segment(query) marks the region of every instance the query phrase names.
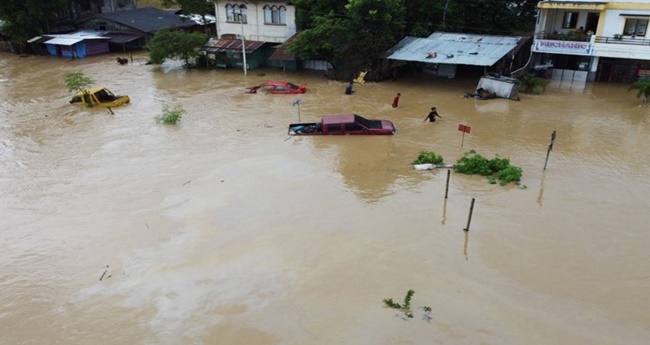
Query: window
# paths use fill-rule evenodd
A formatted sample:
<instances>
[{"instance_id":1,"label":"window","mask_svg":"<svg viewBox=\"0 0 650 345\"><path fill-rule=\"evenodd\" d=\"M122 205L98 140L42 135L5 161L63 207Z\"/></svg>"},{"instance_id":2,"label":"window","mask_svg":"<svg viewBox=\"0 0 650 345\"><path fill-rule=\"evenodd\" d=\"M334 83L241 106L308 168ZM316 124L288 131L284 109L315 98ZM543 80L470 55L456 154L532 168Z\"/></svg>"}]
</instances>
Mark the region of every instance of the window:
<instances>
[{"instance_id":1,"label":"window","mask_svg":"<svg viewBox=\"0 0 650 345\"><path fill-rule=\"evenodd\" d=\"M363 131L364 129L364 127L359 124L353 123L346 123L345 126L346 132L356 132Z\"/></svg>"},{"instance_id":2,"label":"window","mask_svg":"<svg viewBox=\"0 0 650 345\"><path fill-rule=\"evenodd\" d=\"M648 19L626 19L624 31L624 35L628 35L645 36L647 31L648 23Z\"/></svg>"},{"instance_id":3,"label":"window","mask_svg":"<svg viewBox=\"0 0 650 345\"><path fill-rule=\"evenodd\" d=\"M278 7L274 5L272 6L267 5L263 7L264 13L264 23L267 24L282 24L282 25L286 24L286 9L283 5Z\"/></svg>"},{"instance_id":4,"label":"window","mask_svg":"<svg viewBox=\"0 0 650 345\"><path fill-rule=\"evenodd\" d=\"M331 124L327 126L327 128L329 133L337 133L341 132L342 128L341 124Z\"/></svg>"},{"instance_id":5,"label":"window","mask_svg":"<svg viewBox=\"0 0 650 345\"><path fill-rule=\"evenodd\" d=\"M236 5L226 4L225 8L226 8L226 17L227 22L247 23L247 7L244 5Z\"/></svg>"},{"instance_id":6,"label":"window","mask_svg":"<svg viewBox=\"0 0 650 345\"><path fill-rule=\"evenodd\" d=\"M565 12L564 18L562 26L564 28L576 28L576 26L578 18L578 12Z\"/></svg>"}]
</instances>

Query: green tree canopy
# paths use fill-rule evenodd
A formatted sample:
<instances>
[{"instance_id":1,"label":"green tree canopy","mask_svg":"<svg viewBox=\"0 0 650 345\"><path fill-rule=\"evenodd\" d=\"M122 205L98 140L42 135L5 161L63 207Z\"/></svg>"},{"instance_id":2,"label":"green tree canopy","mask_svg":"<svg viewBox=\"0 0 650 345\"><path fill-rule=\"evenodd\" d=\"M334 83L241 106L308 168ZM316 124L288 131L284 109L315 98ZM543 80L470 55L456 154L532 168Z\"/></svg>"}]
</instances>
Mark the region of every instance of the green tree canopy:
<instances>
[{"instance_id":1,"label":"green tree canopy","mask_svg":"<svg viewBox=\"0 0 650 345\"><path fill-rule=\"evenodd\" d=\"M345 5L350 1L346 0L293 0L292 2L296 9L296 24L299 30L311 29L314 26L316 18L329 14L341 16L345 16Z\"/></svg>"},{"instance_id":2,"label":"green tree canopy","mask_svg":"<svg viewBox=\"0 0 650 345\"><path fill-rule=\"evenodd\" d=\"M81 72L72 72L67 74L66 74L64 78L66 86L69 91L84 91L88 88L94 84L94 80L86 76Z\"/></svg>"},{"instance_id":3,"label":"green tree canopy","mask_svg":"<svg viewBox=\"0 0 650 345\"><path fill-rule=\"evenodd\" d=\"M362 64L373 69L377 68L378 60L382 58L386 51L392 47L397 41L403 37L403 30L405 25L404 16L405 11L400 0L350 0L346 6L347 12L354 35L353 48L355 52L359 55Z\"/></svg>"},{"instance_id":4,"label":"green tree canopy","mask_svg":"<svg viewBox=\"0 0 650 345\"><path fill-rule=\"evenodd\" d=\"M162 29L155 33L153 38L145 48L148 50L150 61L155 64L162 64L167 59L177 59L184 60L187 65L193 65L197 57L201 55L200 48L206 43L208 39L207 35L196 32L188 32L177 30Z\"/></svg>"},{"instance_id":5,"label":"green tree canopy","mask_svg":"<svg viewBox=\"0 0 650 345\"><path fill-rule=\"evenodd\" d=\"M347 18L338 16L332 12L322 16L318 16L314 18L314 24L312 28L302 31L298 37L287 45L287 51L300 57L306 59L320 59L328 62L333 66L335 70L340 70L345 66L344 61L349 60L350 54L351 43L354 39L350 22Z\"/></svg>"},{"instance_id":6,"label":"green tree canopy","mask_svg":"<svg viewBox=\"0 0 650 345\"><path fill-rule=\"evenodd\" d=\"M67 5L68 0L0 0L0 19L6 22L4 30L11 38L12 41L21 44L25 43L29 38L45 33L49 21L56 18L59 11Z\"/></svg>"}]
</instances>

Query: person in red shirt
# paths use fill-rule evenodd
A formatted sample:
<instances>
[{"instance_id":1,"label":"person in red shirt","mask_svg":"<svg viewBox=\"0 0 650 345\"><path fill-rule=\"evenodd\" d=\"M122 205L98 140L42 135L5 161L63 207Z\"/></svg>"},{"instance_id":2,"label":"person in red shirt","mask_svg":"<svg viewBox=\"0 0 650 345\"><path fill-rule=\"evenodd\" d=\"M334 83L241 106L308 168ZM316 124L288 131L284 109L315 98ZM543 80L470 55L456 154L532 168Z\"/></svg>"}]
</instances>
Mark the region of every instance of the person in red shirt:
<instances>
[{"instance_id":1,"label":"person in red shirt","mask_svg":"<svg viewBox=\"0 0 650 345\"><path fill-rule=\"evenodd\" d=\"M399 99L401 95L401 93L397 93L393 100L392 106L393 108L397 108L398 107Z\"/></svg>"}]
</instances>

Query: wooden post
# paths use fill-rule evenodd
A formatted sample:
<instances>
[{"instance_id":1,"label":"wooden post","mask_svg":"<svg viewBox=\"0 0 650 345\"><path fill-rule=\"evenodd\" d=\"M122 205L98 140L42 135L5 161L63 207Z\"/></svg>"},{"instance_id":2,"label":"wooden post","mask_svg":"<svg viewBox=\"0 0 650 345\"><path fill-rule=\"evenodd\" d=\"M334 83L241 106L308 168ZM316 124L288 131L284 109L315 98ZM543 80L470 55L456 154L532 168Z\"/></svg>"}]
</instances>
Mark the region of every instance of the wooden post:
<instances>
[{"instance_id":1,"label":"wooden post","mask_svg":"<svg viewBox=\"0 0 650 345\"><path fill-rule=\"evenodd\" d=\"M467 225L464 231L469 231L471 221L474 207L475 202L475 198L472 198L468 217Z\"/></svg>"},{"instance_id":2,"label":"wooden post","mask_svg":"<svg viewBox=\"0 0 650 345\"><path fill-rule=\"evenodd\" d=\"M448 197L448 193L449 185L451 170L447 170L446 188L445 191L445 199L449 198Z\"/></svg>"},{"instance_id":3,"label":"wooden post","mask_svg":"<svg viewBox=\"0 0 650 345\"><path fill-rule=\"evenodd\" d=\"M543 170L546 170L549 157L551 150L552 152L554 142L556 138L556 131L554 130L551 136L551 139L548 146L547 153Z\"/></svg>"}]
</instances>

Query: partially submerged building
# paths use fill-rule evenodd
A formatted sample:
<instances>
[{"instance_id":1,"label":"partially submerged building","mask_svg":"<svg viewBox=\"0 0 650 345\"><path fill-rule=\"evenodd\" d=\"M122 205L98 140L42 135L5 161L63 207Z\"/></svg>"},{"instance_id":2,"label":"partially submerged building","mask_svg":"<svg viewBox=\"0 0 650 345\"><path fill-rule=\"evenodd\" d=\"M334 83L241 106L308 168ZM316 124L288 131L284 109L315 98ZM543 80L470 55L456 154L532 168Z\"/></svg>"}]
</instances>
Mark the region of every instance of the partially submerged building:
<instances>
[{"instance_id":1,"label":"partially submerged building","mask_svg":"<svg viewBox=\"0 0 650 345\"><path fill-rule=\"evenodd\" d=\"M498 74L508 75L513 71L525 65L530 55L529 47L531 43L530 37L516 36L502 36L436 32L426 38L412 37L406 37L388 51L387 59L413 65L424 73L440 77L453 78L464 69L470 71L474 74L481 75L491 72Z\"/></svg>"},{"instance_id":2,"label":"partially submerged building","mask_svg":"<svg viewBox=\"0 0 650 345\"><path fill-rule=\"evenodd\" d=\"M650 76L650 37L648 33L648 26L650 18L650 3L646 0L620 0L598 1L572 0L540 1L538 5L539 14L536 26L533 48L533 67L548 77L568 83L584 83L589 81L621 82L626 83L635 81L639 77Z\"/></svg>"},{"instance_id":3,"label":"partially submerged building","mask_svg":"<svg viewBox=\"0 0 650 345\"><path fill-rule=\"evenodd\" d=\"M215 3L216 26L218 38L210 40L203 48L216 67L226 68L231 67L242 67L246 60L246 69L251 69L269 65L286 66L286 64L269 62L269 58L278 46L288 40L296 33L295 8L289 0L243 1L211 0Z\"/></svg>"}]
</instances>

